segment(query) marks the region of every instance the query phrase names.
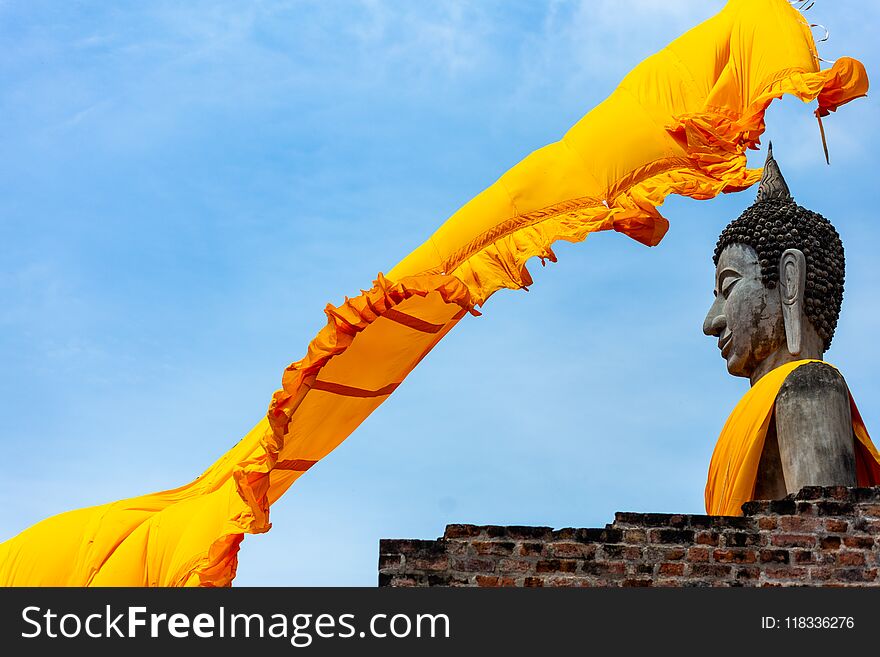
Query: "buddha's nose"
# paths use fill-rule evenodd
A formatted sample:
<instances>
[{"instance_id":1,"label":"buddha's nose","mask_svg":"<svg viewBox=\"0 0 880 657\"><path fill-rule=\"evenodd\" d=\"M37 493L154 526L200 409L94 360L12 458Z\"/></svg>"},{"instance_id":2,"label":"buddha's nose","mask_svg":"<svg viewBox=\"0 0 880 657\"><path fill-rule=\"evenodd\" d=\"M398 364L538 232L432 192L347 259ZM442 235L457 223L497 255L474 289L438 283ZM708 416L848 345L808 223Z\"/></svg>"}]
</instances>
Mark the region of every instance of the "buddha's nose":
<instances>
[{"instance_id":1,"label":"buddha's nose","mask_svg":"<svg viewBox=\"0 0 880 657\"><path fill-rule=\"evenodd\" d=\"M704 320L703 331L707 336L720 336L723 331L726 327L726 319L724 315L718 299L716 299Z\"/></svg>"}]
</instances>

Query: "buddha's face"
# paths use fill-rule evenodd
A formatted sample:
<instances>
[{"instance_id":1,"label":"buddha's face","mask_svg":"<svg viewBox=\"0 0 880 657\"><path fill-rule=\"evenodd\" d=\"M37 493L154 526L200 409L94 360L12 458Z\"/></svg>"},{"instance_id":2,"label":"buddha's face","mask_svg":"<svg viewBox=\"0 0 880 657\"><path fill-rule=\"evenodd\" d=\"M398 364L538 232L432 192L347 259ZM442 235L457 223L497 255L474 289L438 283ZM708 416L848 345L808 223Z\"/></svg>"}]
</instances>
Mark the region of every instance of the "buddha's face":
<instances>
[{"instance_id":1,"label":"buddha's face","mask_svg":"<svg viewBox=\"0 0 880 657\"><path fill-rule=\"evenodd\" d=\"M705 319L703 329L705 334L717 337L722 356L726 360L728 372L735 376L750 377L758 365L776 351L786 341L780 297L777 289L769 289L764 286L757 254L753 248L742 244L732 244L724 249L720 255L715 273L715 299Z\"/></svg>"}]
</instances>

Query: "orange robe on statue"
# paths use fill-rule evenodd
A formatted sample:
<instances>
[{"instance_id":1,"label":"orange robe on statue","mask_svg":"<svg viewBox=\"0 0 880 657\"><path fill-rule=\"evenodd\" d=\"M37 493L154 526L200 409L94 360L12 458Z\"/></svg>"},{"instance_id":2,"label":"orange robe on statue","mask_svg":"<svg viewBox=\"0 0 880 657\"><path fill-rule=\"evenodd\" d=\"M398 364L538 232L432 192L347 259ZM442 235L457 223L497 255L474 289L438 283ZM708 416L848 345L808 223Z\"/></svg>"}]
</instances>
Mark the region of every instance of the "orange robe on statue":
<instances>
[{"instance_id":1,"label":"orange robe on statue","mask_svg":"<svg viewBox=\"0 0 880 657\"><path fill-rule=\"evenodd\" d=\"M817 360L801 360L780 366L764 376L747 392L734 409L724 426L713 453L705 493L706 512L713 515L742 516L742 504L753 499L759 464L777 396L787 376L799 366ZM854 401L850 394L858 485L863 486L880 486L880 454L870 438Z\"/></svg>"}]
</instances>

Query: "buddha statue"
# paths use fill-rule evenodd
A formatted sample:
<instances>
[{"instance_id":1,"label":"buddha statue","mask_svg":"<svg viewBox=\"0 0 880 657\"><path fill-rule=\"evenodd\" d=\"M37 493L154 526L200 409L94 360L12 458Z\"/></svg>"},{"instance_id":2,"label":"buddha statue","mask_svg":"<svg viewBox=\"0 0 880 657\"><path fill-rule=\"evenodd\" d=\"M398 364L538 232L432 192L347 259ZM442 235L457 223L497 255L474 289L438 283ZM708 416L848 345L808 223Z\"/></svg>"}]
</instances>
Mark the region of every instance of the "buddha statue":
<instances>
[{"instance_id":1,"label":"buddha statue","mask_svg":"<svg viewBox=\"0 0 880 657\"><path fill-rule=\"evenodd\" d=\"M728 419L713 455L705 497L709 514L739 515L742 502L754 499L779 499L808 485L839 486L874 485L880 482L880 456L867 434L844 378L837 369L821 360L831 343L840 313L844 283L844 253L839 234L825 217L795 204L770 147L755 203L722 231L715 250L715 298L702 327L707 335L715 337L730 374L748 378L752 387Z\"/></svg>"}]
</instances>

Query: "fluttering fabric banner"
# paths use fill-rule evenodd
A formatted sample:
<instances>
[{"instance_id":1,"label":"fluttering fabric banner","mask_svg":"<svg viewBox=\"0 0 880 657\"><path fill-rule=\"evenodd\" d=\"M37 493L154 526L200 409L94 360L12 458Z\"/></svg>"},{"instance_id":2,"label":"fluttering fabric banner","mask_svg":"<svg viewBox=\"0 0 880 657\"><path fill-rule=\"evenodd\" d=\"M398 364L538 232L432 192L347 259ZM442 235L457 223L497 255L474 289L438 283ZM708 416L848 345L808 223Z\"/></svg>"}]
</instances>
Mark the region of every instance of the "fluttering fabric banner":
<instances>
[{"instance_id":1,"label":"fluttering fabric banner","mask_svg":"<svg viewBox=\"0 0 880 657\"><path fill-rule=\"evenodd\" d=\"M823 71L808 23L786 0L730 0L723 10L638 65L603 103L591 110L558 141L532 153L458 211L418 248L361 294L325 311L329 321L308 346L307 355L287 368L265 418L195 481L179 488L58 515L41 522L0 545L0 586L228 586L235 576L238 549L244 534L269 530L269 508L299 476L336 447L389 395L447 332L501 288L521 289L532 283L525 262L533 256L556 261L551 246L557 240L580 242L594 231L615 230L652 247L661 241L669 225L656 209L670 193L708 200L722 192L740 191L757 181L761 171L746 168L746 149L755 147L764 129L764 112L772 100L788 93L806 102L816 100L821 117L868 91L865 68L855 59L841 58L829 69Z\"/></svg>"}]
</instances>

